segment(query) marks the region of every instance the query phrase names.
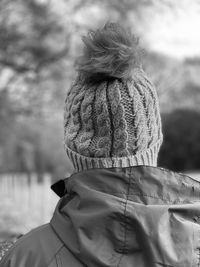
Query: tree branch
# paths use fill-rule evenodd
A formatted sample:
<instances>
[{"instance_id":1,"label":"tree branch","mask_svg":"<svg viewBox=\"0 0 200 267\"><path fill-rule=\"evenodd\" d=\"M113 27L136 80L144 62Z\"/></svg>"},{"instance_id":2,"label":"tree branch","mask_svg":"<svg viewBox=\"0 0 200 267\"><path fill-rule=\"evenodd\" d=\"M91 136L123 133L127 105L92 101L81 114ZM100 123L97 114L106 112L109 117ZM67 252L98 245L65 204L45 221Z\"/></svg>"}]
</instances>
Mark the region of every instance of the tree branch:
<instances>
[{"instance_id":1,"label":"tree branch","mask_svg":"<svg viewBox=\"0 0 200 267\"><path fill-rule=\"evenodd\" d=\"M30 71L34 71L34 69L29 66L25 65L20 65L13 61L11 61L4 59L0 59L0 65L11 68L12 69L16 71L16 72L23 73Z\"/></svg>"}]
</instances>

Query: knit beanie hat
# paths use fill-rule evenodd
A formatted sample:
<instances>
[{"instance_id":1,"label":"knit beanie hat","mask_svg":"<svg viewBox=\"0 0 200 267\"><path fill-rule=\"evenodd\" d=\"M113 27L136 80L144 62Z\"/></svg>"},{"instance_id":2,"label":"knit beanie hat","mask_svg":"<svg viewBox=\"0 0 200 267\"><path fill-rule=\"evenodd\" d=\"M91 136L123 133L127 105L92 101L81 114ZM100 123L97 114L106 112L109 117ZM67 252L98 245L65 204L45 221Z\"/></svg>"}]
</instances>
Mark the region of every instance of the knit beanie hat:
<instances>
[{"instance_id":1,"label":"knit beanie hat","mask_svg":"<svg viewBox=\"0 0 200 267\"><path fill-rule=\"evenodd\" d=\"M137 39L129 32L116 23L107 23L103 28L95 31L89 31L88 35L82 39L85 45L83 56L79 58L78 62L77 77L75 81L68 92L65 103L64 118L64 141L65 149L74 166L75 171L79 171L94 168L130 167L131 166L144 165L157 166L157 158L162 139L161 121L156 90L145 74L140 65L138 58L138 51L139 51Z\"/></svg>"}]
</instances>

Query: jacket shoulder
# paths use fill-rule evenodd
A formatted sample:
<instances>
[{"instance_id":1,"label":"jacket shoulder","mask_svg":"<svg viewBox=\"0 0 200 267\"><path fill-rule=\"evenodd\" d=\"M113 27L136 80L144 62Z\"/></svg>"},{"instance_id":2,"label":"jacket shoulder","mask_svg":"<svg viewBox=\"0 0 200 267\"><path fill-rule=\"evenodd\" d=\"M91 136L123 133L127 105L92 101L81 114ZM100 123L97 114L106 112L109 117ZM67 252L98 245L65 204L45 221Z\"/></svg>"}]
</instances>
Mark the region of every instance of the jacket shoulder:
<instances>
[{"instance_id":1,"label":"jacket shoulder","mask_svg":"<svg viewBox=\"0 0 200 267\"><path fill-rule=\"evenodd\" d=\"M50 225L51 224L46 224L35 229L31 231L19 239L2 259L0 263L0 267L30 267L30 266L39 267L50 266L56 255L59 251L64 246L60 239L59 239L54 231Z\"/></svg>"}]
</instances>

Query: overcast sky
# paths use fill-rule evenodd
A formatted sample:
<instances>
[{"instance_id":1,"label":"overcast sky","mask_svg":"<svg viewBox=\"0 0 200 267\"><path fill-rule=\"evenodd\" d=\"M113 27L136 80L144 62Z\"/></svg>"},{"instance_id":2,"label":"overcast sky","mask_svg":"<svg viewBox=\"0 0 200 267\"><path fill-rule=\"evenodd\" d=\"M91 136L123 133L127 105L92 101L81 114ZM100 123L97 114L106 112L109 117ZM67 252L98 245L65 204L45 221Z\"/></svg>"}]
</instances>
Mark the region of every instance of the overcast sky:
<instances>
[{"instance_id":1,"label":"overcast sky","mask_svg":"<svg viewBox=\"0 0 200 267\"><path fill-rule=\"evenodd\" d=\"M189 56L196 57L196 56L200 57L200 0L175 0L171 2L172 6L164 7L161 5L157 5L157 12L154 10L148 11L148 29L146 37L149 42L152 49L166 54L177 58L181 58ZM161 3L161 1L157 3Z\"/></svg>"},{"instance_id":2,"label":"overcast sky","mask_svg":"<svg viewBox=\"0 0 200 267\"><path fill-rule=\"evenodd\" d=\"M142 36L151 49L175 58L181 59L187 57L200 57L200 0L153 0L153 8L148 6L144 9L144 13L142 13L142 20L145 24L141 23ZM72 17L81 24L95 26L95 22L108 19L101 11L100 5L95 5L90 7L86 6L75 15ZM63 17L67 19L66 13L70 10L66 5L64 0L51 0L59 11L63 13ZM40 1L48 1L46 0L37 0ZM133 26L134 24L134 17L133 19Z\"/></svg>"}]
</instances>

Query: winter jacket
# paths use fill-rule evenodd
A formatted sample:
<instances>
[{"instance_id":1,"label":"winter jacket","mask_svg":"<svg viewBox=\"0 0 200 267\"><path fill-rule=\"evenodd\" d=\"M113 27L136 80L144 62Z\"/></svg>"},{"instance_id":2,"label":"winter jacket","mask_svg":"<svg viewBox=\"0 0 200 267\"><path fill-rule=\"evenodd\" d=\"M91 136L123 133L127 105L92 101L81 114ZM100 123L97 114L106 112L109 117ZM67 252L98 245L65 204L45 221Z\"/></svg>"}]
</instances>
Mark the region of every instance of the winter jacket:
<instances>
[{"instance_id":1,"label":"winter jacket","mask_svg":"<svg viewBox=\"0 0 200 267\"><path fill-rule=\"evenodd\" d=\"M144 166L133 167L130 173L119 172L108 169L95 169L77 173L54 186L60 195L64 194L58 203L50 223L42 226L30 232L16 242L0 263L0 267L106 267L200 267L200 183L192 178L163 169Z\"/></svg>"}]
</instances>

